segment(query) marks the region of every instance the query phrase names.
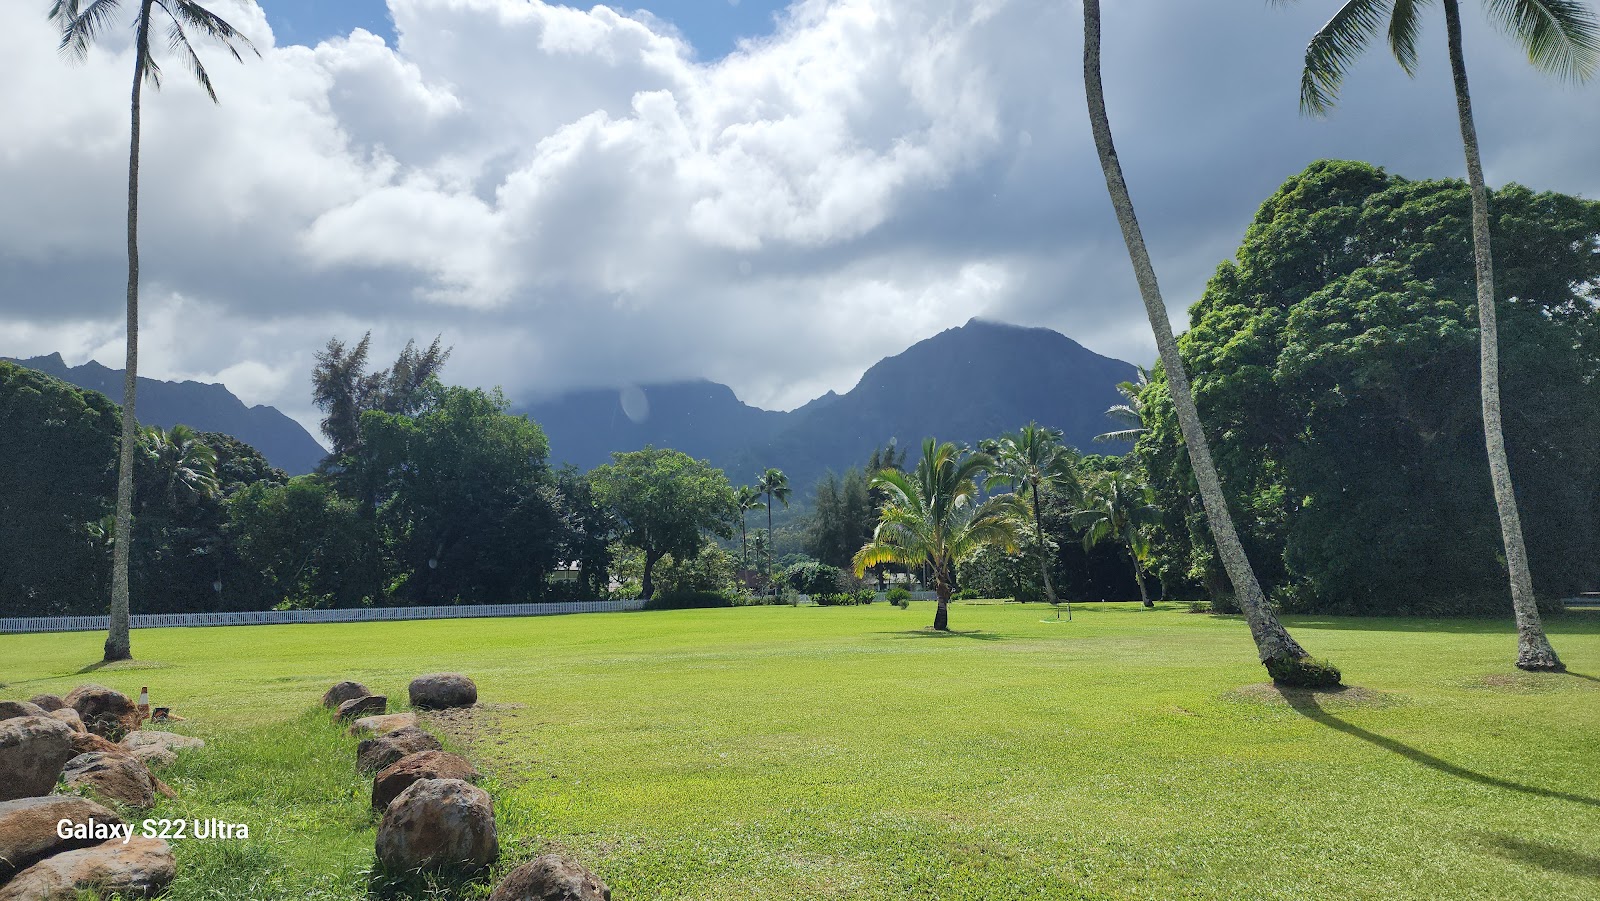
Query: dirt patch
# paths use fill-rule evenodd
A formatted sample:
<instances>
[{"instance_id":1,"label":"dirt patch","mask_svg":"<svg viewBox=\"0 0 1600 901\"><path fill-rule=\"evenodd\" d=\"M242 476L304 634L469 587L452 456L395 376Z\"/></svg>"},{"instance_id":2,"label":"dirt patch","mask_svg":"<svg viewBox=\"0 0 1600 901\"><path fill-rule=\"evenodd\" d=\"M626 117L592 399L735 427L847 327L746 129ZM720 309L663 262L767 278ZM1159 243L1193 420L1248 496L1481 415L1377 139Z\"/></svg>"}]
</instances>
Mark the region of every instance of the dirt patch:
<instances>
[{"instance_id":1,"label":"dirt patch","mask_svg":"<svg viewBox=\"0 0 1600 901\"><path fill-rule=\"evenodd\" d=\"M1381 708L1397 706L1405 702L1404 696L1356 686L1350 686L1328 689L1283 688L1270 681L1246 686L1223 695L1222 699L1278 707L1315 707L1330 709L1361 707L1368 708Z\"/></svg>"}]
</instances>

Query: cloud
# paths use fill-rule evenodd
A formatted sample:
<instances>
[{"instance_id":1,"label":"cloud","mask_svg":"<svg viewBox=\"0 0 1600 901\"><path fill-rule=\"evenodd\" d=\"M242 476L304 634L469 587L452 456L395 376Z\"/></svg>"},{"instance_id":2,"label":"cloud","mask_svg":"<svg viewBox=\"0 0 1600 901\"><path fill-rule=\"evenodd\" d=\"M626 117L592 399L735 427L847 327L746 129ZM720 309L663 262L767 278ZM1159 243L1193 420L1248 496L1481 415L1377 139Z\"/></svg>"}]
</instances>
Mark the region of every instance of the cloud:
<instances>
[{"instance_id":1,"label":"cloud","mask_svg":"<svg viewBox=\"0 0 1600 901\"><path fill-rule=\"evenodd\" d=\"M974 316L1054 327L1105 353L1144 363L1154 348L1096 165L1083 111L1078 8L1042 0L798 0L773 31L716 60L701 61L683 33L652 16L511 0L390 0L397 45L362 31L312 47L277 46L259 6L240 0L214 2L260 49L242 65L202 46L221 101L215 106L171 63L163 92L146 94L141 206L145 374L222 381L250 402L273 403L314 428L307 381L312 355L328 337L373 331L380 357L438 333L457 348L446 374L530 400L571 388L703 376L729 383L750 403L789 408L829 389L846 390L874 360ZM1333 118L1304 120L1295 107L1300 54L1323 9L1127 0L1106 10L1106 83L1119 148L1176 320L1235 245L1257 204L1284 178L1324 155L1367 159L1412 177L1454 176L1463 171L1439 24L1429 22L1421 74L1407 80L1379 46L1357 65ZM117 25L81 66L59 58L52 29L36 7L0 7L0 45L22 77L0 84L9 129L0 174L0 355L50 352L120 365L130 29ZM1533 72L1504 37L1471 20L1467 45L1490 179L1596 196L1600 177L1591 164L1600 131L1596 86L1561 86Z\"/></svg>"}]
</instances>

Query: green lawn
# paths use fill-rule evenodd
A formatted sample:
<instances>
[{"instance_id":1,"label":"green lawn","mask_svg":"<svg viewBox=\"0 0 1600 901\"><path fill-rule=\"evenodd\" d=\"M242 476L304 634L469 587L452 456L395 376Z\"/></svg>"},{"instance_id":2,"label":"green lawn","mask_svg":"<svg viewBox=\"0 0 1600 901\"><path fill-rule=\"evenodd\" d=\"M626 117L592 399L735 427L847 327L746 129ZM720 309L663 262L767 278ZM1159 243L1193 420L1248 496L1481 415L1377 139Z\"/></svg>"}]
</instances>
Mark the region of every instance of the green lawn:
<instances>
[{"instance_id":1,"label":"green lawn","mask_svg":"<svg viewBox=\"0 0 1600 901\"><path fill-rule=\"evenodd\" d=\"M1337 662L1362 695L1293 704L1253 686L1264 680L1242 621L1164 606L1096 605L1057 625L1043 606L962 604L951 612L957 635L928 635L929 603L910 608L759 608L494 620L136 631L137 662L78 674L98 657L101 635L0 636L0 697L23 697L92 680L175 707L209 744L164 772L183 795L156 815L209 816L250 824L248 843L180 843L180 879L172 898L355 899L367 892L374 822L353 765L353 743L310 709L330 682L353 677L400 700L411 675L444 669L470 673L485 704L468 751L491 778L506 865L553 846L569 850L601 874L621 899L1450 898L1600 898L1600 614L1575 612L1549 624L1570 675L1516 674L1510 621L1293 618L1288 623L1309 651ZM439 897L481 897L483 882L431 888Z\"/></svg>"}]
</instances>

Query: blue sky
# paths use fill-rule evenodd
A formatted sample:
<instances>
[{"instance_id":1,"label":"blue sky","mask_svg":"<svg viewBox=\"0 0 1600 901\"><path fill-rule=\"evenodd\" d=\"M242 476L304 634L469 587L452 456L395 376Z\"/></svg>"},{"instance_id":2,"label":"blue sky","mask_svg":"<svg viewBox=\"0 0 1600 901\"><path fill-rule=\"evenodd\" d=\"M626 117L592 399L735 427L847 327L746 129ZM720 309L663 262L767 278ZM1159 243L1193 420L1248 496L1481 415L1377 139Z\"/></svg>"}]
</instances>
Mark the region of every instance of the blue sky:
<instances>
[{"instance_id":1,"label":"blue sky","mask_svg":"<svg viewBox=\"0 0 1600 901\"><path fill-rule=\"evenodd\" d=\"M652 0L646 3L618 3L606 4L620 10L645 9L659 18L672 22L693 44L702 60L716 59L730 52L739 38L763 36L772 32L775 14L788 6L787 0ZM265 11L278 43L312 45L325 38L345 35L359 26L383 37L393 46L395 36L385 0L257 0ZM569 4L584 9L592 8L592 3Z\"/></svg>"}]
</instances>

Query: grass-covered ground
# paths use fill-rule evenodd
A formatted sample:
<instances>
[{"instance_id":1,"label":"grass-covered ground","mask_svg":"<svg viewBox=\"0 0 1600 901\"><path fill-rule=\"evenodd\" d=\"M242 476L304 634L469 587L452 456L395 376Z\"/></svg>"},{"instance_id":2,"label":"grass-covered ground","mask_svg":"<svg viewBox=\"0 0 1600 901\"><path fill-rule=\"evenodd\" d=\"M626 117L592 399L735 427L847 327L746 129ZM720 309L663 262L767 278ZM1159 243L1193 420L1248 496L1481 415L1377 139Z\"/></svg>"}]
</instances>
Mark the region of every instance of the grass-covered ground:
<instances>
[{"instance_id":1,"label":"grass-covered ground","mask_svg":"<svg viewBox=\"0 0 1600 901\"><path fill-rule=\"evenodd\" d=\"M457 740L491 777L506 866L551 846L567 849L601 874L621 899L1034 898L1600 898L1600 614L1575 613L1549 623L1570 675L1516 674L1511 622L1297 618L1288 623L1312 653L1333 659L1362 691L1319 702L1287 702L1267 689L1242 622L1163 608L1097 604L1056 625L1042 606L957 605L951 623L966 634L928 635L929 604L902 611L882 604L861 608L761 608L492 620L136 631L136 663L78 673L98 657L101 635L0 636L0 697L23 697L94 681L172 705L209 744L163 772L183 795L154 814L247 822L248 843L183 843L173 899L354 899L367 892L374 826L365 783L353 773L353 743L311 709L331 681L353 677L401 701L411 675L457 669L476 678L484 706ZM440 896L480 896L482 883L437 887Z\"/></svg>"}]
</instances>

